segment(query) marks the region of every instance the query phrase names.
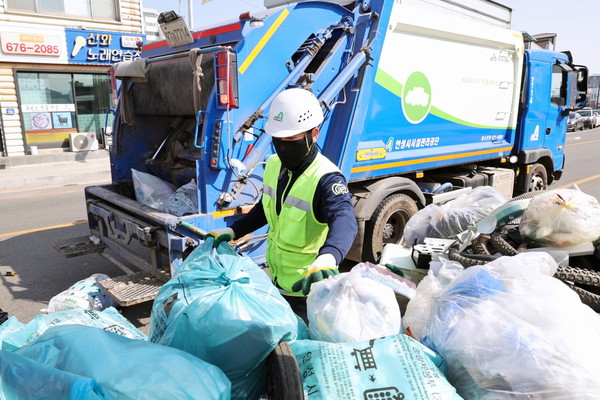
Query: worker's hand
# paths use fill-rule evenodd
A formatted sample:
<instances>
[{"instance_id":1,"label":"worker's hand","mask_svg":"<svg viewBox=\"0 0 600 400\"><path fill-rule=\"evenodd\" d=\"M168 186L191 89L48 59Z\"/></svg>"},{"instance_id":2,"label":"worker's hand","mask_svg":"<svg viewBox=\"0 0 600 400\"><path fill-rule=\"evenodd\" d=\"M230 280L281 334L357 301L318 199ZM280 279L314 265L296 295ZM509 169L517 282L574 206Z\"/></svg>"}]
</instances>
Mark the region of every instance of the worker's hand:
<instances>
[{"instance_id":1,"label":"worker's hand","mask_svg":"<svg viewBox=\"0 0 600 400\"><path fill-rule=\"evenodd\" d=\"M218 246L221 242L228 242L234 239L235 237L235 233L231 228L227 227L226 228L216 229L212 231L211 231L207 234L211 236L215 239L214 246Z\"/></svg>"},{"instance_id":2,"label":"worker's hand","mask_svg":"<svg viewBox=\"0 0 600 400\"><path fill-rule=\"evenodd\" d=\"M293 284L292 291L296 292L301 290L306 297L310 291L312 283L327 279L331 276L338 275L339 273L335 258L332 254L324 253L326 254L319 255L306 271L304 278Z\"/></svg>"}]
</instances>

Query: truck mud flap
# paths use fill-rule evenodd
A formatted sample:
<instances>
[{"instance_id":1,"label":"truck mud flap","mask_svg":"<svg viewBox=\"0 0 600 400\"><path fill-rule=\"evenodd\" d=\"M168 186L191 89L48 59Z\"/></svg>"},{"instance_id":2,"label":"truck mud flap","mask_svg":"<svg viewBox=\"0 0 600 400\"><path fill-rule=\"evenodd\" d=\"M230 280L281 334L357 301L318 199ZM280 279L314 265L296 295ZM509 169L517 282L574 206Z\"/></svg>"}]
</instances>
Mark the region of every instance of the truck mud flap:
<instances>
[{"instance_id":1,"label":"truck mud flap","mask_svg":"<svg viewBox=\"0 0 600 400\"><path fill-rule=\"evenodd\" d=\"M135 273L116 277L97 282L98 284L120 307L125 307L145 302L154 300L161 286L167 281L167 276L163 277L152 274L145 271Z\"/></svg>"},{"instance_id":2,"label":"truck mud flap","mask_svg":"<svg viewBox=\"0 0 600 400\"><path fill-rule=\"evenodd\" d=\"M87 236L80 237L73 238L53 243L52 246L66 258L70 258L93 253L101 253L107 247L101 243L95 243Z\"/></svg>"}]
</instances>

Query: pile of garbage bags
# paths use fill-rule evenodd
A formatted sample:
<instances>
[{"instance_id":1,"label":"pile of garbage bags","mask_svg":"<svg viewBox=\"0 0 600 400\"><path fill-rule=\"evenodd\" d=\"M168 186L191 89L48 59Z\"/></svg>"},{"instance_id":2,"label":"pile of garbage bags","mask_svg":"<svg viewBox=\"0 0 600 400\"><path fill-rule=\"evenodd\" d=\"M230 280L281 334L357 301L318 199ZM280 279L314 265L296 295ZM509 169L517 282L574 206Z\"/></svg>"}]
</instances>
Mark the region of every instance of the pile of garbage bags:
<instances>
[{"instance_id":1,"label":"pile of garbage bags","mask_svg":"<svg viewBox=\"0 0 600 400\"><path fill-rule=\"evenodd\" d=\"M73 292L82 308L70 308L74 301L66 301L66 310L40 314L26 325L13 316L0 326L0 397L14 399L184 399L260 399L267 391L267 371L266 360L279 342L297 340L299 329L304 339L307 329L265 274L250 258L240 256L226 243L216 244L213 238L208 238L190 254L171 279L161 289L153 305L148 338L112 307L97 311L95 280L102 277L95 275L74 285L80 290ZM86 299L88 293L95 295Z\"/></svg>"},{"instance_id":2,"label":"pile of garbage bags","mask_svg":"<svg viewBox=\"0 0 600 400\"><path fill-rule=\"evenodd\" d=\"M348 271L313 284L307 300L308 325L298 318L268 277L250 258L238 255L227 243L218 243L209 237L193 251L159 292L153 304L148 337L122 316L96 284L106 277L96 274L54 297L44 313L25 324L12 317L0 325L0 397L15 399L133 399L337 400L342 399L491 400L516 399L597 400L600 387L600 318L593 306L600 305L600 249L600 204L592 197L570 188L546 192L529 199L506 200L492 187L476 189L442 206L427 206L407 223L402 245L387 245L378 264L359 263ZM290 353L278 352L285 343ZM417 262L426 254L427 263ZM143 194L151 202L153 194Z\"/></svg>"},{"instance_id":3,"label":"pile of garbage bags","mask_svg":"<svg viewBox=\"0 0 600 400\"><path fill-rule=\"evenodd\" d=\"M294 341L292 346L303 375L304 391L313 399L366 398L402 398L487 400L514 399L597 399L600 388L600 316L588 305L600 286L600 239L600 206L595 198L572 188L546 192L525 200L506 201L492 188L479 188L443 206L428 206L415 215L405 227L404 246L392 245L385 249L379 265L361 264L348 272L313 285L308 301L310 340ZM364 273L365 268L385 269L417 286L415 291L390 290L389 282ZM426 269L419 269L421 255L428 256ZM401 328L396 325L400 315ZM389 378L387 371L395 371Z\"/></svg>"}]
</instances>

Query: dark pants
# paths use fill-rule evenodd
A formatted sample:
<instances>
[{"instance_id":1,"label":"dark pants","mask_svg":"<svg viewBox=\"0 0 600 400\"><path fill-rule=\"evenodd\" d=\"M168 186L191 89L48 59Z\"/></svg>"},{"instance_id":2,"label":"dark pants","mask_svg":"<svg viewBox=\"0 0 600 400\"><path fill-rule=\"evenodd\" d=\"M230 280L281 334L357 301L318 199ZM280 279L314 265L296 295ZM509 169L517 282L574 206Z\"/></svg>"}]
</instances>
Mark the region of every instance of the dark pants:
<instances>
[{"instance_id":1,"label":"dark pants","mask_svg":"<svg viewBox=\"0 0 600 400\"><path fill-rule=\"evenodd\" d=\"M283 296L290 305L295 314L296 314L305 321L306 324L308 324L307 312L306 297L299 297L287 296Z\"/></svg>"}]
</instances>

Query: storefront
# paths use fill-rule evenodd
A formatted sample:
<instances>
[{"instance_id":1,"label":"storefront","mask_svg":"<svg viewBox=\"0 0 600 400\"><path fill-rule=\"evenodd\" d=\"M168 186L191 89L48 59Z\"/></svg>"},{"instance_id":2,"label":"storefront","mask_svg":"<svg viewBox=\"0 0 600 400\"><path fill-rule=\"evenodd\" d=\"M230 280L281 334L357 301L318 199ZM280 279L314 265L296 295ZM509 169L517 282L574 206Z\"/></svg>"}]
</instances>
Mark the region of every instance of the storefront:
<instances>
[{"instance_id":1,"label":"storefront","mask_svg":"<svg viewBox=\"0 0 600 400\"><path fill-rule=\"evenodd\" d=\"M105 146L104 128L112 123L111 109L115 107L108 70L112 64L122 61L133 60L140 57L139 47L145 37L140 34L69 28L53 28L50 32L37 29L27 32L1 27L0 32L1 49L0 66L0 93L2 97L2 140L4 155L30 154L33 149L71 149L74 134L85 134L97 141L99 149Z\"/></svg>"},{"instance_id":2,"label":"storefront","mask_svg":"<svg viewBox=\"0 0 600 400\"><path fill-rule=\"evenodd\" d=\"M25 142L30 146L34 145L41 149L46 148L69 148L69 134L79 132L94 132L101 148L105 142L102 134L107 112L111 107L111 94L108 74L104 71L96 73L48 72L33 71L25 69L16 71L17 89L21 112L25 138Z\"/></svg>"}]
</instances>

